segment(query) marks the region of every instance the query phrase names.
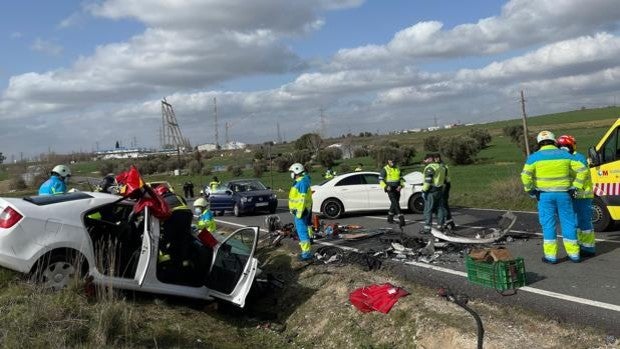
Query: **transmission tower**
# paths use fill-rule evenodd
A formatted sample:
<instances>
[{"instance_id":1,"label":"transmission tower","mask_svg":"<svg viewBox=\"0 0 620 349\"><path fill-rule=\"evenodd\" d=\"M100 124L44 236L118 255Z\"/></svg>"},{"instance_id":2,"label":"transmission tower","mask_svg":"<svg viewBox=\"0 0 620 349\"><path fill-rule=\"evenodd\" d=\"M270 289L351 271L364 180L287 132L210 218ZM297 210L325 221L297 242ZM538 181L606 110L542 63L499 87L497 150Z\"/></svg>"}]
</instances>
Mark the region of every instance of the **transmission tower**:
<instances>
[{"instance_id":1,"label":"transmission tower","mask_svg":"<svg viewBox=\"0 0 620 349\"><path fill-rule=\"evenodd\" d=\"M280 128L279 122L277 122L277 140L278 144L282 144L282 138Z\"/></svg>"},{"instance_id":2,"label":"transmission tower","mask_svg":"<svg viewBox=\"0 0 620 349\"><path fill-rule=\"evenodd\" d=\"M161 136L162 142L162 149L164 149L172 147L176 149L190 149L191 147L188 140L183 137L172 106L164 99L162 102L162 132Z\"/></svg>"},{"instance_id":3,"label":"transmission tower","mask_svg":"<svg viewBox=\"0 0 620 349\"><path fill-rule=\"evenodd\" d=\"M218 119L217 108L216 97L213 98L214 106L214 123L215 139L216 149L220 149L219 139L218 126Z\"/></svg>"}]
</instances>

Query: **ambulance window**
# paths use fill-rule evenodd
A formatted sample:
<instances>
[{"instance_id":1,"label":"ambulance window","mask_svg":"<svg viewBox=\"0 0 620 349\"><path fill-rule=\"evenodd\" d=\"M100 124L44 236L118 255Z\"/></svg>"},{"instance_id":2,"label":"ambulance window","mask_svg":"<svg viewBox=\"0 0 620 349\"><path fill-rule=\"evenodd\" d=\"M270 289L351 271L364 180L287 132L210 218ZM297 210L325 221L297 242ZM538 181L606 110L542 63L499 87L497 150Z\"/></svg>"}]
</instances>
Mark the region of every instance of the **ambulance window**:
<instances>
[{"instance_id":1,"label":"ambulance window","mask_svg":"<svg viewBox=\"0 0 620 349\"><path fill-rule=\"evenodd\" d=\"M609 137L606 142L603 151L603 163L608 163L614 161L620 157L620 150L618 147L618 127Z\"/></svg>"}]
</instances>

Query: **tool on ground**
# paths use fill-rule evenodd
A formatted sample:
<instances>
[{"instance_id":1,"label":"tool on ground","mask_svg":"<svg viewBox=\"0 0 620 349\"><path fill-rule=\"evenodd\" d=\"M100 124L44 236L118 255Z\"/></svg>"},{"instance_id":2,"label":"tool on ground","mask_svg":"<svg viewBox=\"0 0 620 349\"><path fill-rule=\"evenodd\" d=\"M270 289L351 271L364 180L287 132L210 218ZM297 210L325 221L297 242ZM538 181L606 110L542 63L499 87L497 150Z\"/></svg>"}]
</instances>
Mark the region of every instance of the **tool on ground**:
<instances>
[{"instance_id":1,"label":"tool on ground","mask_svg":"<svg viewBox=\"0 0 620 349\"><path fill-rule=\"evenodd\" d=\"M510 230L515 223L517 218L511 211L508 211L502 215L498 223L499 228L484 228L475 233L475 237L455 236L450 229L441 230L434 227L431 230L431 234L436 238L447 241L456 243L473 244L487 244L495 242L504 237Z\"/></svg>"},{"instance_id":2,"label":"tool on ground","mask_svg":"<svg viewBox=\"0 0 620 349\"><path fill-rule=\"evenodd\" d=\"M272 246L278 246L284 238L288 238L297 239L297 236L294 223L282 224L280 217L276 215L270 215L265 218L265 224L267 227L268 232L267 236L269 239L269 244Z\"/></svg>"}]
</instances>

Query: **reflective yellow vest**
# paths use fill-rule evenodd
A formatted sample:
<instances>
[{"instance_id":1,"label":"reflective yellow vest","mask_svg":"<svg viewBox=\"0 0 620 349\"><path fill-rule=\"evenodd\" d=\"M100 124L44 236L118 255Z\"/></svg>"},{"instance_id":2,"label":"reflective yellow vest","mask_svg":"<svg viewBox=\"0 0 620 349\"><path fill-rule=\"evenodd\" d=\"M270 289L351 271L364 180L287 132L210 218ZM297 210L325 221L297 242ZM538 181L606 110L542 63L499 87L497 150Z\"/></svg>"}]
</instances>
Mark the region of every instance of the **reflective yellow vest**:
<instances>
[{"instance_id":1,"label":"reflective yellow vest","mask_svg":"<svg viewBox=\"0 0 620 349\"><path fill-rule=\"evenodd\" d=\"M301 218L304 210L311 213L312 207L312 195L310 186L310 179L307 174L302 177L297 178L295 184L291 188L289 192L289 210L296 213L297 218Z\"/></svg>"},{"instance_id":2,"label":"reflective yellow vest","mask_svg":"<svg viewBox=\"0 0 620 349\"><path fill-rule=\"evenodd\" d=\"M401 176L401 170L397 167L393 167L386 165L382 170L379 176L380 186L382 189L389 185L392 186L404 186L404 181Z\"/></svg>"},{"instance_id":3,"label":"reflective yellow vest","mask_svg":"<svg viewBox=\"0 0 620 349\"><path fill-rule=\"evenodd\" d=\"M539 150L528 157L521 173L521 178L525 191L536 190L548 192L555 192L568 191L570 188L583 189L588 173L588 169L571 154L552 145L545 145Z\"/></svg>"},{"instance_id":4,"label":"reflective yellow vest","mask_svg":"<svg viewBox=\"0 0 620 349\"><path fill-rule=\"evenodd\" d=\"M423 171L424 175L424 182L422 190L425 191L429 191L432 187L437 188L441 188L445 184L446 180L446 167L438 163L430 163L425 167Z\"/></svg>"}]
</instances>

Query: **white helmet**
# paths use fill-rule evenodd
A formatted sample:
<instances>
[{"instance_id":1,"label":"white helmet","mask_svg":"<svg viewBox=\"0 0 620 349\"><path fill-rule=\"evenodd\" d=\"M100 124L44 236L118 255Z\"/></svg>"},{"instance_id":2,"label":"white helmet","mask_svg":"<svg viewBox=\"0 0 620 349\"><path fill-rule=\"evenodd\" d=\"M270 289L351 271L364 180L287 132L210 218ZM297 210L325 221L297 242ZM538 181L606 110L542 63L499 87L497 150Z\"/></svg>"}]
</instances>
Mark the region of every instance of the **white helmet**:
<instances>
[{"instance_id":1,"label":"white helmet","mask_svg":"<svg viewBox=\"0 0 620 349\"><path fill-rule=\"evenodd\" d=\"M203 198L199 198L195 200L193 204L194 207L199 207L206 208L209 204L207 200Z\"/></svg>"},{"instance_id":2,"label":"white helmet","mask_svg":"<svg viewBox=\"0 0 620 349\"><path fill-rule=\"evenodd\" d=\"M537 136L537 143L539 143L542 141L546 140L550 140L554 142L556 141L555 136L552 132L548 131L544 130L546 131L541 131Z\"/></svg>"},{"instance_id":3,"label":"white helmet","mask_svg":"<svg viewBox=\"0 0 620 349\"><path fill-rule=\"evenodd\" d=\"M289 171L295 174L296 175L300 174L305 171L304 166L301 164L299 163L295 163L290 166Z\"/></svg>"},{"instance_id":4,"label":"white helmet","mask_svg":"<svg viewBox=\"0 0 620 349\"><path fill-rule=\"evenodd\" d=\"M68 166L64 165L58 165L54 167L51 172L54 173L58 174L60 177L64 178L69 177L71 176L71 172Z\"/></svg>"}]
</instances>

